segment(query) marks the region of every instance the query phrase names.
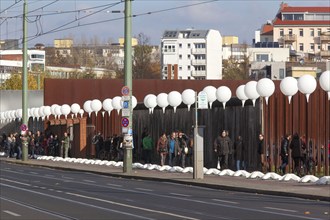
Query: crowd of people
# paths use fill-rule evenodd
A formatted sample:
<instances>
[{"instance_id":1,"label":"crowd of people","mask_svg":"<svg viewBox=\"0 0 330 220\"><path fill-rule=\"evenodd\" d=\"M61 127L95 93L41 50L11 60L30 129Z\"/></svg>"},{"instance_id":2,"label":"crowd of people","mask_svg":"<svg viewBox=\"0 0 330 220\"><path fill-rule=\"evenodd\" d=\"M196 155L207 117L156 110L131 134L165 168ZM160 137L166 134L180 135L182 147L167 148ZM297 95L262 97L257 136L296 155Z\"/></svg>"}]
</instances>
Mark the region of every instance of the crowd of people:
<instances>
[{"instance_id":1,"label":"crowd of people","mask_svg":"<svg viewBox=\"0 0 330 220\"><path fill-rule=\"evenodd\" d=\"M194 144L194 139L192 135L187 135L183 132L178 130L171 132L168 136L164 131L155 143L149 132L145 130L142 135L141 146L142 151L141 153L143 163L155 163L158 159L161 166L167 165L184 167L193 166ZM2 134L0 137L0 146L7 157L22 159L22 143L26 140L28 147L28 154L30 158L34 158L38 155L58 156L66 158L70 156L70 133L64 132L60 141L57 134L51 133L47 135L39 131L35 133L27 130L27 135L23 136L19 133ZM292 172L298 175L311 173L311 164L316 162L310 145L306 143L306 139L305 135L299 136L297 132L292 135L288 134L283 136L280 147L280 152L281 164L277 171L284 175L288 171L289 155L291 155L293 166ZM246 169L245 155L246 155L243 139L238 135L234 142L230 139L228 130L222 130L213 143L213 148L217 163L217 169L235 169L237 170ZM92 137L92 144L95 148L95 158L120 161L123 160L124 154L123 143L123 136L114 134L113 136L104 139L100 131ZM269 152L265 154L264 138L264 134L259 134L259 140L257 150L262 172L270 171L270 163Z\"/></svg>"},{"instance_id":2,"label":"crowd of people","mask_svg":"<svg viewBox=\"0 0 330 220\"><path fill-rule=\"evenodd\" d=\"M11 133L7 135L3 133L0 138L0 146L4 151L6 156L11 158L22 159L22 151L23 143L26 141L28 149L28 154L30 158L36 158L36 155L43 155L54 156L69 157L70 144L70 140L68 132L64 132L62 140L60 140L57 134L50 133L49 135L46 135L42 132L38 131L34 133L31 131L27 131L27 134L23 136L22 134L18 133Z\"/></svg>"}]
</instances>

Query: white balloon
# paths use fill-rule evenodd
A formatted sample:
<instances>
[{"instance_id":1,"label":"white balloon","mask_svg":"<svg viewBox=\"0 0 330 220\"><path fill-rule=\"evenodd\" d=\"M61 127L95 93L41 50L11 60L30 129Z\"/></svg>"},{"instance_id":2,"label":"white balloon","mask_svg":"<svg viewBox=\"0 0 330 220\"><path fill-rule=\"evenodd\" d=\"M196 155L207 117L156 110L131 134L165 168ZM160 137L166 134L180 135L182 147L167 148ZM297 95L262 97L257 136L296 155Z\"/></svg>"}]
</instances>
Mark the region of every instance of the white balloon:
<instances>
[{"instance_id":1,"label":"white balloon","mask_svg":"<svg viewBox=\"0 0 330 220\"><path fill-rule=\"evenodd\" d=\"M222 103L225 110L226 102L227 102L231 99L232 93L230 89L226 86L220 86L216 91L216 96L218 101Z\"/></svg>"},{"instance_id":2,"label":"white balloon","mask_svg":"<svg viewBox=\"0 0 330 220\"><path fill-rule=\"evenodd\" d=\"M268 98L274 93L275 89L275 85L273 81L271 79L267 78L262 78L264 79L260 79L257 83L257 92L258 92L260 96L265 97L266 103L268 106Z\"/></svg>"},{"instance_id":3,"label":"white balloon","mask_svg":"<svg viewBox=\"0 0 330 220\"><path fill-rule=\"evenodd\" d=\"M62 113L61 108L60 104L59 106L58 104L55 108L55 117L56 115L58 119L59 119Z\"/></svg>"},{"instance_id":4,"label":"white balloon","mask_svg":"<svg viewBox=\"0 0 330 220\"><path fill-rule=\"evenodd\" d=\"M43 110L44 115L47 117L47 120L52 113L51 112L51 107L49 106L45 106Z\"/></svg>"},{"instance_id":5,"label":"white balloon","mask_svg":"<svg viewBox=\"0 0 330 220\"><path fill-rule=\"evenodd\" d=\"M45 106L41 106L39 109L38 113L39 115L42 119L43 120L45 116L44 111Z\"/></svg>"},{"instance_id":6,"label":"white balloon","mask_svg":"<svg viewBox=\"0 0 330 220\"><path fill-rule=\"evenodd\" d=\"M322 89L328 93L328 100L330 100L330 71L328 70L324 72L323 72L320 77L319 80L320 85Z\"/></svg>"},{"instance_id":7,"label":"white balloon","mask_svg":"<svg viewBox=\"0 0 330 220\"><path fill-rule=\"evenodd\" d=\"M95 112L95 113L97 117L98 111L100 111L102 108L102 104L100 100L96 99L94 99L90 104L91 109Z\"/></svg>"},{"instance_id":8,"label":"white balloon","mask_svg":"<svg viewBox=\"0 0 330 220\"><path fill-rule=\"evenodd\" d=\"M113 98L112 101L112 105L115 110L117 110L118 115L120 113L120 109L122 109L121 104L121 100L123 99L119 96L117 96Z\"/></svg>"},{"instance_id":9,"label":"white balloon","mask_svg":"<svg viewBox=\"0 0 330 220\"><path fill-rule=\"evenodd\" d=\"M76 117L77 117L77 113L78 115L80 109L80 105L76 103L75 103L70 106L71 110L71 111L75 116Z\"/></svg>"},{"instance_id":10,"label":"white balloon","mask_svg":"<svg viewBox=\"0 0 330 220\"><path fill-rule=\"evenodd\" d=\"M40 116L39 115L39 108L34 108L33 111L34 117L38 120Z\"/></svg>"},{"instance_id":11,"label":"white balloon","mask_svg":"<svg viewBox=\"0 0 330 220\"><path fill-rule=\"evenodd\" d=\"M112 99L109 98L105 99L102 103L103 109L108 112L109 117L111 113L111 112L113 109L112 103Z\"/></svg>"},{"instance_id":12,"label":"white balloon","mask_svg":"<svg viewBox=\"0 0 330 220\"><path fill-rule=\"evenodd\" d=\"M244 107L244 104L247 99L248 101L248 97L246 96L244 91L245 85L240 85L236 90L236 95L242 102L242 107Z\"/></svg>"},{"instance_id":13,"label":"white balloon","mask_svg":"<svg viewBox=\"0 0 330 220\"><path fill-rule=\"evenodd\" d=\"M62 110L60 110L62 115L64 115L67 120L67 116L71 111L71 107L67 104L63 104L60 109Z\"/></svg>"},{"instance_id":14,"label":"white balloon","mask_svg":"<svg viewBox=\"0 0 330 220\"><path fill-rule=\"evenodd\" d=\"M216 96L216 88L213 86L207 86L202 90L207 93L207 97L211 110L212 108L212 103L217 99Z\"/></svg>"},{"instance_id":15,"label":"white balloon","mask_svg":"<svg viewBox=\"0 0 330 220\"><path fill-rule=\"evenodd\" d=\"M90 115L93 110L91 108L90 103L91 105L91 100L88 100L84 102L83 107L84 111L87 112L89 117L90 117Z\"/></svg>"},{"instance_id":16,"label":"white balloon","mask_svg":"<svg viewBox=\"0 0 330 220\"><path fill-rule=\"evenodd\" d=\"M168 94L164 93L161 93L157 95L157 105L162 108L163 112L164 114L165 112L165 108L169 105L168 100Z\"/></svg>"},{"instance_id":17,"label":"white balloon","mask_svg":"<svg viewBox=\"0 0 330 220\"><path fill-rule=\"evenodd\" d=\"M255 106L255 102L258 97L259 99L259 93L257 91L257 87L256 89L257 83L256 81L251 81L249 82L245 85L245 86L244 90L245 94L248 98L252 100L253 104L253 106Z\"/></svg>"},{"instance_id":18,"label":"white balloon","mask_svg":"<svg viewBox=\"0 0 330 220\"><path fill-rule=\"evenodd\" d=\"M188 111L190 111L190 109L191 105L195 103L196 95L194 90L190 89L187 89L183 91L181 95L182 95L182 99L183 103L187 105L188 107Z\"/></svg>"},{"instance_id":19,"label":"white balloon","mask_svg":"<svg viewBox=\"0 0 330 220\"><path fill-rule=\"evenodd\" d=\"M83 109L80 109L79 112L81 119L83 117L84 111Z\"/></svg>"},{"instance_id":20,"label":"white balloon","mask_svg":"<svg viewBox=\"0 0 330 220\"><path fill-rule=\"evenodd\" d=\"M56 116L56 111L55 113L56 106L60 106L58 104L55 104L51 105L51 114L55 116Z\"/></svg>"},{"instance_id":21,"label":"white balloon","mask_svg":"<svg viewBox=\"0 0 330 220\"><path fill-rule=\"evenodd\" d=\"M17 118L21 119L23 115L23 113L22 109L18 109L17 108L16 113Z\"/></svg>"},{"instance_id":22,"label":"white balloon","mask_svg":"<svg viewBox=\"0 0 330 220\"><path fill-rule=\"evenodd\" d=\"M151 96L150 94L146 100L147 107L148 106L149 106L150 112L151 113L153 113L154 108L157 106L157 97L155 95L151 94Z\"/></svg>"},{"instance_id":23,"label":"white balloon","mask_svg":"<svg viewBox=\"0 0 330 220\"><path fill-rule=\"evenodd\" d=\"M308 102L310 94L312 94L315 90L317 86L317 83L314 77L310 75L307 74L302 76L298 79L298 88L300 92L306 95L307 102Z\"/></svg>"},{"instance_id":24,"label":"white balloon","mask_svg":"<svg viewBox=\"0 0 330 220\"><path fill-rule=\"evenodd\" d=\"M289 104L290 104L292 96L296 94L298 91L298 82L295 78L291 77L286 77L281 81L280 85L280 89L282 93L288 97Z\"/></svg>"},{"instance_id":25,"label":"white balloon","mask_svg":"<svg viewBox=\"0 0 330 220\"><path fill-rule=\"evenodd\" d=\"M15 110L11 110L10 113L10 117L11 121L16 119L16 111Z\"/></svg>"},{"instance_id":26,"label":"white balloon","mask_svg":"<svg viewBox=\"0 0 330 220\"><path fill-rule=\"evenodd\" d=\"M176 112L176 108L182 103L182 98L180 93L176 91L173 91L169 93L168 96L168 101L169 105L170 105L174 108L174 112Z\"/></svg>"},{"instance_id":27,"label":"white balloon","mask_svg":"<svg viewBox=\"0 0 330 220\"><path fill-rule=\"evenodd\" d=\"M135 96L132 96L132 109L134 109L137 105L137 100Z\"/></svg>"}]
</instances>

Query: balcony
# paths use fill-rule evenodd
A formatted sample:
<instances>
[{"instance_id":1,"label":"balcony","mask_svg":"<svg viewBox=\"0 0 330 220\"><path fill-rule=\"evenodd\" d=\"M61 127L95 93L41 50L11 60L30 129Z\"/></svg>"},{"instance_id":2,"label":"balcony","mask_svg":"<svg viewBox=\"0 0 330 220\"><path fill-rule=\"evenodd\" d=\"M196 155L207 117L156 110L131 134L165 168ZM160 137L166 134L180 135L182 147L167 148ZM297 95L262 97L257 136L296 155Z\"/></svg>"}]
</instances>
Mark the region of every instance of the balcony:
<instances>
[{"instance_id":1,"label":"balcony","mask_svg":"<svg viewBox=\"0 0 330 220\"><path fill-rule=\"evenodd\" d=\"M295 35L285 35L281 37L280 40L282 42L295 42L297 40L297 36Z\"/></svg>"},{"instance_id":2,"label":"balcony","mask_svg":"<svg viewBox=\"0 0 330 220\"><path fill-rule=\"evenodd\" d=\"M206 48L194 48L196 49L192 49L192 52L191 50L192 54L206 54Z\"/></svg>"},{"instance_id":3,"label":"balcony","mask_svg":"<svg viewBox=\"0 0 330 220\"><path fill-rule=\"evenodd\" d=\"M330 51L328 50L323 50L325 51L320 51L320 56L323 57L330 57Z\"/></svg>"},{"instance_id":4,"label":"balcony","mask_svg":"<svg viewBox=\"0 0 330 220\"><path fill-rule=\"evenodd\" d=\"M204 70L193 70L191 73L192 76L195 77L205 77L206 75L206 71Z\"/></svg>"},{"instance_id":5,"label":"balcony","mask_svg":"<svg viewBox=\"0 0 330 220\"><path fill-rule=\"evenodd\" d=\"M199 60L200 59L196 60L193 60L191 61L192 65L206 65L206 60L205 59Z\"/></svg>"},{"instance_id":6,"label":"balcony","mask_svg":"<svg viewBox=\"0 0 330 220\"><path fill-rule=\"evenodd\" d=\"M320 41L323 43L330 43L330 35L321 35L320 37Z\"/></svg>"}]
</instances>

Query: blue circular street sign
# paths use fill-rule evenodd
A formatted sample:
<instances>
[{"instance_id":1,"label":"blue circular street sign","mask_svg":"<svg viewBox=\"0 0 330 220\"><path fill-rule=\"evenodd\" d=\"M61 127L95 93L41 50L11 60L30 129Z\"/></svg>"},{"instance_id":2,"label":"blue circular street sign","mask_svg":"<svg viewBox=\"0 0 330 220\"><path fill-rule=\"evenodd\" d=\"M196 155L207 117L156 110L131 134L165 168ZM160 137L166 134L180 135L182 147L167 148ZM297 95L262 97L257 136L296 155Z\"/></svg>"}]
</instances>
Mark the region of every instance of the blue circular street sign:
<instances>
[{"instance_id":1,"label":"blue circular street sign","mask_svg":"<svg viewBox=\"0 0 330 220\"><path fill-rule=\"evenodd\" d=\"M122 86L121 92L123 96L128 96L130 91L129 87L128 86L124 86L123 88Z\"/></svg>"}]
</instances>

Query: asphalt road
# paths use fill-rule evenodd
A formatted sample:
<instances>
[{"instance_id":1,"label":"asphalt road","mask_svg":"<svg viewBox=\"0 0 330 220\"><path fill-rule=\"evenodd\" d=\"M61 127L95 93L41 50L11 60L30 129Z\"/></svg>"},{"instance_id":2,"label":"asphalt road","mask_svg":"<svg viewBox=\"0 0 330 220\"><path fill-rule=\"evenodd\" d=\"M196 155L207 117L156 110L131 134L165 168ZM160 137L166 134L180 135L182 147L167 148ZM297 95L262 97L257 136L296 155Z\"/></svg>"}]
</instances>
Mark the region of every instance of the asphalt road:
<instances>
[{"instance_id":1,"label":"asphalt road","mask_svg":"<svg viewBox=\"0 0 330 220\"><path fill-rule=\"evenodd\" d=\"M168 182L160 182L117 178L84 172L77 172L2 163L0 170L0 200L1 210L0 219L22 219L26 220L49 219L180 219L302 219L330 219L330 203L294 198L245 193L210 189L198 187L176 184Z\"/></svg>"}]
</instances>

